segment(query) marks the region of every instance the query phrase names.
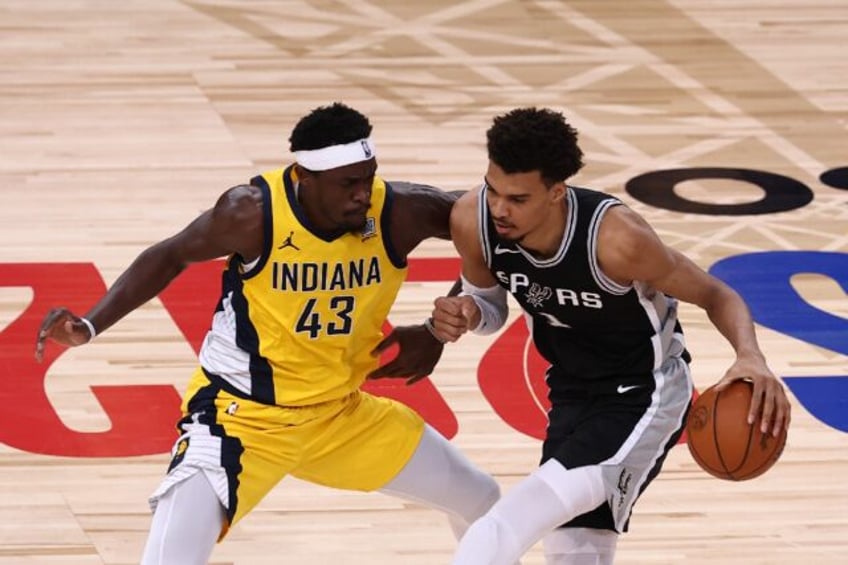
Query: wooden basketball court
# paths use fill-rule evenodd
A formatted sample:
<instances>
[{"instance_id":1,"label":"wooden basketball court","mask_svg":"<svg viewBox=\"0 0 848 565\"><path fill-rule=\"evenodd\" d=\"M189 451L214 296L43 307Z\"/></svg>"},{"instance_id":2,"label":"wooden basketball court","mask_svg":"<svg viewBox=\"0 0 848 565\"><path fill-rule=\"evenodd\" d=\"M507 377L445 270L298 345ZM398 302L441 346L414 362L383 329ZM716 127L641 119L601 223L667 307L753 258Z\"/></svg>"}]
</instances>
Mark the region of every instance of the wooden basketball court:
<instances>
[{"instance_id":1,"label":"wooden basketball court","mask_svg":"<svg viewBox=\"0 0 848 565\"><path fill-rule=\"evenodd\" d=\"M484 134L493 116L519 105L551 106L563 111L580 131L588 164L574 183L609 191L645 215L665 240L707 269L720 264L753 302L762 345L772 368L791 387L794 413L786 451L776 467L756 481L733 483L713 479L696 466L684 445L673 450L660 477L641 499L618 551L618 564L840 564L848 562L848 254L848 49L845 45L848 10L845 0L639 1L545 0L336 0L56 1L2 0L0 8L0 360L3 386L0 414L0 564L137 564L150 520L146 499L166 471L177 403L196 361L194 350L209 320L205 301L216 286L201 268L88 345L60 354L55 345L45 366L31 359L36 329L48 307L63 304L82 314L144 248L183 227L227 188L289 161L287 137L297 118L319 105L341 99L372 117L382 176L456 189L473 187L486 169ZM214 551L214 564L447 564L455 543L444 518L435 511L377 494L341 493L286 478ZM491 338L471 336L448 349L432 379L411 392L398 385L383 392L404 397L507 489L536 466L545 399L515 309L509 329ZM450 243L429 242L417 252L414 268L390 319L393 324L418 323L456 271ZM702 389L716 381L731 361L731 351L699 310L687 306L682 310L696 384ZM701 176L673 187L656 176L662 202L647 203L624 190L628 181L646 173L695 168ZM706 178L714 168L757 170L764 182L794 180L779 194L735 178ZM487 378L495 367L513 391L508 397ZM524 558L525 565L544 563L539 545ZM754 203L754 213L733 215L734 208Z\"/></svg>"}]
</instances>

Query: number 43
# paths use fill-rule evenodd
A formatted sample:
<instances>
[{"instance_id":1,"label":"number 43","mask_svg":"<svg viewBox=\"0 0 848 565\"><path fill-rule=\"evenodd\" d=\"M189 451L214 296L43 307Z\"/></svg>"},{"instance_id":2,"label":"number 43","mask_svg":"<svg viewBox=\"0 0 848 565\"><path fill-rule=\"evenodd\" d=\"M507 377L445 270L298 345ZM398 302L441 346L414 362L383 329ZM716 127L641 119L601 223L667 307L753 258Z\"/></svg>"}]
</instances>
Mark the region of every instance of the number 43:
<instances>
[{"instance_id":1,"label":"number 43","mask_svg":"<svg viewBox=\"0 0 848 565\"><path fill-rule=\"evenodd\" d=\"M326 323L326 335L342 335L350 333L352 325L351 313L354 309L355 303L353 296L335 296L330 299L329 308L335 316L333 320ZM315 311L316 298L309 298L296 324L296 332L309 334L310 339L316 339L324 327L320 313Z\"/></svg>"}]
</instances>

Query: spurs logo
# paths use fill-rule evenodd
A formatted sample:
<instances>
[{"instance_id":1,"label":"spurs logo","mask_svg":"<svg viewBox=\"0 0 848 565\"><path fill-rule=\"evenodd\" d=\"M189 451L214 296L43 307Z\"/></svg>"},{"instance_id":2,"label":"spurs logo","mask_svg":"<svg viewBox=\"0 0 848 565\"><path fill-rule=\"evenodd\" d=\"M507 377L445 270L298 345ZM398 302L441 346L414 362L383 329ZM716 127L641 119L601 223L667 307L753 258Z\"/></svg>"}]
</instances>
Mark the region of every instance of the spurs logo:
<instances>
[{"instance_id":1,"label":"spurs logo","mask_svg":"<svg viewBox=\"0 0 848 565\"><path fill-rule=\"evenodd\" d=\"M620 493L619 498L618 505L619 507L623 505L629 489L632 477L632 473L628 472L626 469L622 469L618 481L617 487Z\"/></svg>"},{"instance_id":2,"label":"spurs logo","mask_svg":"<svg viewBox=\"0 0 848 565\"><path fill-rule=\"evenodd\" d=\"M632 473L628 473L626 469L622 469L618 481L618 489L623 495L627 494L632 477Z\"/></svg>"},{"instance_id":3,"label":"spurs logo","mask_svg":"<svg viewBox=\"0 0 848 565\"><path fill-rule=\"evenodd\" d=\"M544 302L552 296L552 291L550 287L543 287L534 282L530 287L528 291L525 295L525 298L528 303L536 308L541 308Z\"/></svg>"}]
</instances>

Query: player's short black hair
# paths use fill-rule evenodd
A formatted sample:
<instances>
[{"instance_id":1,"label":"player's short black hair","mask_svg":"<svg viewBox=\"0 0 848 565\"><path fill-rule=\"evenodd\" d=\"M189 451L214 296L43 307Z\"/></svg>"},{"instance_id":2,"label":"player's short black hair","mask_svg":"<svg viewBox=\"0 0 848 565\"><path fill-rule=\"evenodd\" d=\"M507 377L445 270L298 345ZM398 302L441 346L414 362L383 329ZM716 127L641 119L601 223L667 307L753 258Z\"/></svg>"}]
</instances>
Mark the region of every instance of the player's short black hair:
<instances>
[{"instance_id":1,"label":"player's short black hair","mask_svg":"<svg viewBox=\"0 0 848 565\"><path fill-rule=\"evenodd\" d=\"M349 143L369 136L372 131L372 127L367 117L356 110L340 102L336 102L331 105L316 108L297 122L289 138L291 151L308 150L318 149L334 145Z\"/></svg>"},{"instance_id":2,"label":"player's short black hair","mask_svg":"<svg viewBox=\"0 0 848 565\"><path fill-rule=\"evenodd\" d=\"M548 186L567 179L577 173L583 166L582 158L583 154L577 143L578 132L567 122L562 114L549 109L540 109L531 107L516 109L494 118L493 123L487 133L487 147L489 159L509 174L538 171Z\"/></svg>"}]
</instances>

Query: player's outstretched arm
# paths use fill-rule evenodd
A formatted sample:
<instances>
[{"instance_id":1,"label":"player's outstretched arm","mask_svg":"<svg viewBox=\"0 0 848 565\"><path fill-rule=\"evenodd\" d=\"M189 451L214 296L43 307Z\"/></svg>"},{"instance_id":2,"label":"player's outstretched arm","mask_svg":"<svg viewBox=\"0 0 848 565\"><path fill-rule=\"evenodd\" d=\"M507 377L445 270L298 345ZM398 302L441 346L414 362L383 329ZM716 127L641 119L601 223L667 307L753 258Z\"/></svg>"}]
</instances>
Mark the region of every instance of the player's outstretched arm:
<instances>
[{"instance_id":1,"label":"player's outstretched arm","mask_svg":"<svg viewBox=\"0 0 848 565\"><path fill-rule=\"evenodd\" d=\"M390 183L393 189L394 197L391 220L391 242L397 254L404 258L424 240L433 237L443 239L451 239L450 216L454 204L466 191L445 191L431 186L407 182L394 181Z\"/></svg>"},{"instance_id":2,"label":"player's outstretched arm","mask_svg":"<svg viewBox=\"0 0 848 565\"><path fill-rule=\"evenodd\" d=\"M749 422L753 423L758 420L764 434L770 429L775 436L788 426L790 419L790 404L782 384L769 368L758 344L752 317L742 298L724 282L708 274L681 253L663 244L644 219L623 206L610 209L601 225L598 248L599 262L605 274L621 284L629 284L633 281L642 281L668 295L703 308L714 325L733 347L737 357L717 386L719 391L735 380L748 379L753 382L753 396L749 411Z\"/></svg>"},{"instance_id":3,"label":"player's outstretched arm","mask_svg":"<svg viewBox=\"0 0 848 565\"><path fill-rule=\"evenodd\" d=\"M259 190L251 186L237 186L224 193L212 209L202 214L176 235L155 244L141 253L90 311L81 317L63 307L54 308L45 316L37 334L35 356L40 362L47 341L51 340L66 346L77 346L88 342L97 333L101 333L129 313L157 295L189 264L236 253L247 259L258 257L262 249L262 202Z\"/></svg>"}]
</instances>

